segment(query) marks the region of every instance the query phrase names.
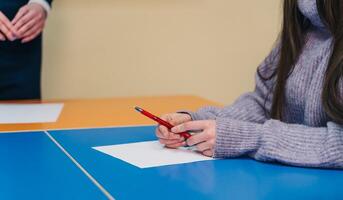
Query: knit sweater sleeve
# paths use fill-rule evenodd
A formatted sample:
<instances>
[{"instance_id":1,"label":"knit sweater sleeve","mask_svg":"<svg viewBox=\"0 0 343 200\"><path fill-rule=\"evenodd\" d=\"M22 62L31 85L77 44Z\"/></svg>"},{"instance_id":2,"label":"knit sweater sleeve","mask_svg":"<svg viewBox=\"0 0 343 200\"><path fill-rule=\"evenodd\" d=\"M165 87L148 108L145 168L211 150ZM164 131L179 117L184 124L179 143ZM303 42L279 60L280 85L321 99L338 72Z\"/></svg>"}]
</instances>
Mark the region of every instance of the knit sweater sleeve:
<instances>
[{"instance_id":1,"label":"knit sweater sleeve","mask_svg":"<svg viewBox=\"0 0 343 200\"><path fill-rule=\"evenodd\" d=\"M329 121L325 127L312 127L296 124L289 124L274 120L268 120L264 123L258 123L248 122L226 118L216 118L216 132L215 157L235 157L245 155L250 156L257 160L273 162L279 162L292 165L310 167L337 168L343 168L343 126Z\"/></svg>"},{"instance_id":2,"label":"knit sweater sleeve","mask_svg":"<svg viewBox=\"0 0 343 200\"><path fill-rule=\"evenodd\" d=\"M258 67L258 72L255 76L255 90L251 92L246 93L239 97L232 105L222 108L215 107L211 106L201 108L196 112L188 112L191 116L193 120L199 120L214 119L218 117L229 118L246 121L253 122L257 122L261 123L267 120L266 112L269 112L271 105L272 95L271 91L274 79L269 80L265 80L261 77L269 77L276 67L278 59L279 52L279 48L277 45Z\"/></svg>"},{"instance_id":3,"label":"knit sweater sleeve","mask_svg":"<svg viewBox=\"0 0 343 200\"><path fill-rule=\"evenodd\" d=\"M231 105L223 108L209 107L205 107L191 114L193 120L200 120L211 119L216 120L216 143L214 149L214 157L225 158L243 156L249 156L259 161L278 162L298 166L332 168L343 168L343 126L330 121L323 127L313 127L296 124L290 124L275 120L270 119L265 113L270 111L272 96L270 91L273 84L274 80L266 81L256 74L256 86L254 91L245 94L240 97ZM276 67L279 52L277 46L262 63L259 68L262 75L268 73L272 67Z\"/></svg>"}]
</instances>

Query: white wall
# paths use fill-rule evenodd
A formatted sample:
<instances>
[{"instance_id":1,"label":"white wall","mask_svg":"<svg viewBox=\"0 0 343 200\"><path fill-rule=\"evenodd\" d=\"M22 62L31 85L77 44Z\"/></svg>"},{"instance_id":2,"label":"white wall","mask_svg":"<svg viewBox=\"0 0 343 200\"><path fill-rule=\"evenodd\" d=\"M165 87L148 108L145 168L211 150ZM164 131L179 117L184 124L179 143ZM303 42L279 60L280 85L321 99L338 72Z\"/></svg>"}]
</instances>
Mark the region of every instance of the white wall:
<instances>
[{"instance_id":1,"label":"white wall","mask_svg":"<svg viewBox=\"0 0 343 200\"><path fill-rule=\"evenodd\" d=\"M257 66L270 51L280 29L281 7L280 0L252 0L246 1L228 0L94 0L56 0L49 18L45 33L43 75L43 95L44 99L59 98L99 98L103 97L190 94L197 95L224 103L231 103L240 93L253 89L254 75Z\"/></svg>"}]
</instances>

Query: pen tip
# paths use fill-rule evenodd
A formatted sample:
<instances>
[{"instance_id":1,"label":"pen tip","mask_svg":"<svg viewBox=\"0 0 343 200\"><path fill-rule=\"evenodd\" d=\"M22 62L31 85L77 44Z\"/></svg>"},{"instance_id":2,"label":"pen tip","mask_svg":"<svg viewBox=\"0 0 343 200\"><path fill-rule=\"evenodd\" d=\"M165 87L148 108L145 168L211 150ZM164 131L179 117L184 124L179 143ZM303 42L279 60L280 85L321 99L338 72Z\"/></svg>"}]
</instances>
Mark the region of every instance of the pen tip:
<instances>
[{"instance_id":1,"label":"pen tip","mask_svg":"<svg viewBox=\"0 0 343 200\"><path fill-rule=\"evenodd\" d=\"M142 110L140 107L136 106L135 109L136 111L141 112Z\"/></svg>"}]
</instances>

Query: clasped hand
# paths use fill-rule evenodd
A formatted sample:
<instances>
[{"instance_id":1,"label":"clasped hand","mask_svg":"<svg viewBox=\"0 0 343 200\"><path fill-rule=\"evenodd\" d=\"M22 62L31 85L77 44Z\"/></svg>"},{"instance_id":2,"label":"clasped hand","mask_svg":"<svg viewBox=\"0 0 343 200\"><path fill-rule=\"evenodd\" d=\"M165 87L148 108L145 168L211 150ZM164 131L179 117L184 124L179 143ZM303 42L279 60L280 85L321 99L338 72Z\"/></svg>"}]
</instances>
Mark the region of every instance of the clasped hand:
<instances>
[{"instance_id":1,"label":"clasped hand","mask_svg":"<svg viewBox=\"0 0 343 200\"><path fill-rule=\"evenodd\" d=\"M192 121L191 117L187 114L177 113L172 113L160 117L175 126L170 130L164 126L160 125L156 128L156 135L159 139L160 143L165 145L167 147L172 148L176 148L181 147L187 145L191 146L195 146L197 151L207 156L212 157L214 153L214 148L216 136L216 124L215 120L206 120ZM189 131L195 131L193 130L199 131L193 135L186 141L178 133Z\"/></svg>"},{"instance_id":2,"label":"clasped hand","mask_svg":"<svg viewBox=\"0 0 343 200\"><path fill-rule=\"evenodd\" d=\"M11 22L0 10L0 40L3 41L10 40L8 41L13 41L19 38L23 44L24 43L31 41L37 37L42 31L44 27L46 18L47 16L46 12L42 6L38 4L34 3L30 3L20 8L13 20Z\"/></svg>"}]
</instances>

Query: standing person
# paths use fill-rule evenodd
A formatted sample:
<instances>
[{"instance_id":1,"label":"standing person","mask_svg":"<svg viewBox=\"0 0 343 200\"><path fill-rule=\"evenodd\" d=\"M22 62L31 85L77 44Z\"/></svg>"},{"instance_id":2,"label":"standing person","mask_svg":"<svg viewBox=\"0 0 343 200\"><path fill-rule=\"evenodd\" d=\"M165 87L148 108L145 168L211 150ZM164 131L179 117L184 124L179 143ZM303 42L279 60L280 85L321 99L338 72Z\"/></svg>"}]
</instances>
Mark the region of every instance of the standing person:
<instances>
[{"instance_id":1,"label":"standing person","mask_svg":"<svg viewBox=\"0 0 343 200\"><path fill-rule=\"evenodd\" d=\"M51 6L52 0L1 0L0 3L0 100L29 99L41 99L40 77L41 75L42 45L42 34L47 16Z\"/></svg>"},{"instance_id":2,"label":"standing person","mask_svg":"<svg viewBox=\"0 0 343 200\"><path fill-rule=\"evenodd\" d=\"M271 53L258 68L256 78L256 87L254 91L243 95L232 105L223 108L205 107L196 112L168 114L161 117L176 126L170 130L163 126L159 126L155 131L161 143L173 149L185 145L195 145L198 151L205 155L223 158L229 158L241 156L249 156L259 161L279 162L291 165L310 167L337 168L343 168L343 84L342 80L343 68L343 0L284 0L283 26L279 40ZM201 132L194 135L185 141L176 133L190 130L201 130Z\"/></svg>"}]
</instances>

